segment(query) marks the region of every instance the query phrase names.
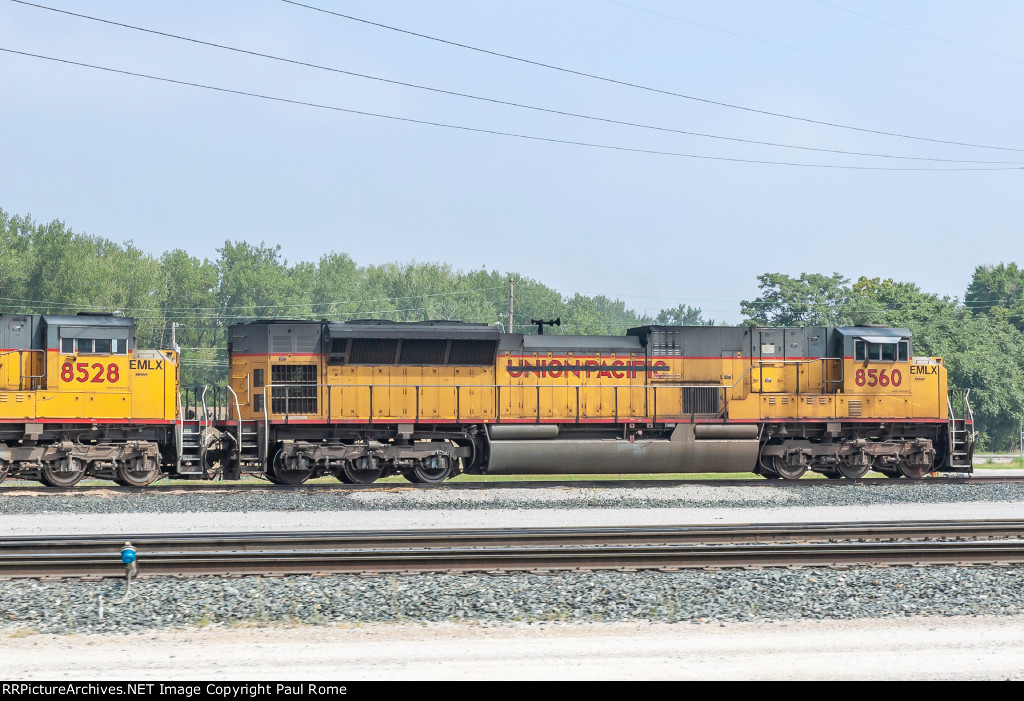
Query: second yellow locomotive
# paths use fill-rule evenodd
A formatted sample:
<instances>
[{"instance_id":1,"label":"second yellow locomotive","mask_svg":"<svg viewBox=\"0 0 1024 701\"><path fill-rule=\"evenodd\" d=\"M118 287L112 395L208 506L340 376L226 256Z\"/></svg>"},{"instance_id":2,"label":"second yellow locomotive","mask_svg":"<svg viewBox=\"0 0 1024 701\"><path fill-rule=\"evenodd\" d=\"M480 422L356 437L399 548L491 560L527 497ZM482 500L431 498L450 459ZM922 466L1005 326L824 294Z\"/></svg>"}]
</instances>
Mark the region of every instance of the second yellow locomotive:
<instances>
[{"instance_id":1,"label":"second yellow locomotive","mask_svg":"<svg viewBox=\"0 0 1024 701\"><path fill-rule=\"evenodd\" d=\"M811 469L831 477L858 478L872 469L891 476L920 477L932 471L970 471L974 433L965 396L954 397L962 415L955 415L942 359L912 355L912 337L908 329L859 326L791 328L646 326L630 329L625 336L503 334L492 326L451 322L400 323L375 320L349 323L269 321L232 326L229 352L232 404L219 454L231 472L264 470L275 481L297 484L315 474L332 474L347 482L366 483L388 474L403 474L412 481L437 482L464 471L492 474L647 473L735 471L792 479Z\"/></svg>"}]
</instances>

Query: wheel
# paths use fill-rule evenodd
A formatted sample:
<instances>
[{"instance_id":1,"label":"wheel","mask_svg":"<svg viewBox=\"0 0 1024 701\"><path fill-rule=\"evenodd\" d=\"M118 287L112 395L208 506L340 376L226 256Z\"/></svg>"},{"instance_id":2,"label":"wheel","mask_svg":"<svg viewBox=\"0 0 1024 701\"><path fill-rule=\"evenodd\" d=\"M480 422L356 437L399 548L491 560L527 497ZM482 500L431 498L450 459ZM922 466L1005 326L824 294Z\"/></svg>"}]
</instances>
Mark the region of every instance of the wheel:
<instances>
[{"instance_id":1,"label":"wheel","mask_svg":"<svg viewBox=\"0 0 1024 701\"><path fill-rule=\"evenodd\" d=\"M288 459L293 463L289 466L295 469L285 469L285 459L282 454L280 449L273 459L273 471L267 477L276 484L291 486L297 486L302 484L312 475L313 470L308 464L308 459L301 455L294 456Z\"/></svg>"},{"instance_id":2,"label":"wheel","mask_svg":"<svg viewBox=\"0 0 1024 701\"><path fill-rule=\"evenodd\" d=\"M370 484L383 475L383 464L372 456L362 456L353 461L345 461L341 469L336 475L338 479L347 484Z\"/></svg>"},{"instance_id":3,"label":"wheel","mask_svg":"<svg viewBox=\"0 0 1024 701\"><path fill-rule=\"evenodd\" d=\"M159 473L154 460L140 457L122 463L118 466L115 481L123 486L140 487L147 486L157 479Z\"/></svg>"},{"instance_id":4,"label":"wheel","mask_svg":"<svg viewBox=\"0 0 1024 701\"><path fill-rule=\"evenodd\" d=\"M85 475L85 466L82 460L71 456L55 461L44 462L41 472L41 481L51 487L68 488L74 486L82 480Z\"/></svg>"},{"instance_id":5,"label":"wheel","mask_svg":"<svg viewBox=\"0 0 1024 701\"><path fill-rule=\"evenodd\" d=\"M841 460L837 467L838 473L842 476L848 479L861 479L870 469L870 464L862 465L857 465L845 460Z\"/></svg>"},{"instance_id":6,"label":"wheel","mask_svg":"<svg viewBox=\"0 0 1024 701\"><path fill-rule=\"evenodd\" d=\"M899 460L899 469L900 473L910 479L921 479L927 475L933 469L928 465L912 465L904 460Z\"/></svg>"},{"instance_id":7,"label":"wheel","mask_svg":"<svg viewBox=\"0 0 1024 701\"><path fill-rule=\"evenodd\" d=\"M774 456L772 459L772 468L777 475L782 478L788 480L793 480L798 479L806 473L807 465L799 465L793 466L786 463L785 459L781 456Z\"/></svg>"},{"instance_id":8,"label":"wheel","mask_svg":"<svg viewBox=\"0 0 1024 701\"><path fill-rule=\"evenodd\" d=\"M12 465L10 461L0 460L0 484L10 475Z\"/></svg>"},{"instance_id":9,"label":"wheel","mask_svg":"<svg viewBox=\"0 0 1024 701\"><path fill-rule=\"evenodd\" d=\"M410 481L433 484L443 482L451 476L452 472L452 463L448 456L442 455L438 455L416 462L413 467L412 476L416 479L410 479Z\"/></svg>"}]
</instances>

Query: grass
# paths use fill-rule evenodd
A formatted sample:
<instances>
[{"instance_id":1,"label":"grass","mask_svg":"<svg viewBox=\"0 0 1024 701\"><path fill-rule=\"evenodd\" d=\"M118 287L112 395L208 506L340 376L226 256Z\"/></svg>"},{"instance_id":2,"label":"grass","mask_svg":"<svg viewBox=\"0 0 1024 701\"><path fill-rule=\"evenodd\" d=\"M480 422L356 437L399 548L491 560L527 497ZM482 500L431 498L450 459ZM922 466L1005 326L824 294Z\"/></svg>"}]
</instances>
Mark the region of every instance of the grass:
<instances>
[{"instance_id":1,"label":"grass","mask_svg":"<svg viewBox=\"0 0 1024 701\"><path fill-rule=\"evenodd\" d=\"M27 637L41 633L41 631L33 627L20 627L6 635L6 637L15 639Z\"/></svg>"},{"instance_id":2,"label":"grass","mask_svg":"<svg viewBox=\"0 0 1024 701\"><path fill-rule=\"evenodd\" d=\"M449 481L453 483L534 482L555 481L613 481L700 480L705 481L738 479L763 480L760 476L747 472L728 473L667 473L571 475L482 475L462 474ZM159 480L153 484L168 486L183 486L206 485L211 487L259 484L270 484L267 480L244 475L240 480L231 481L175 480ZM1024 469L1020 456L1008 462L992 463L982 462L986 456L980 453L976 458L975 467L987 470L1001 470ZM2 484L6 487L39 488L40 484L34 481L10 479ZM378 480L374 484L403 486L412 484L402 476L395 476ZM336 478L328 476L309 480L306 484L339 484ZM110 481L88 479L78 483L83 486L114 486ZM802 479L827 479L822 475L808 471ZM869 472L866 478L878 478L885 477L881 473Z\"/></svg>"}]
</instances>

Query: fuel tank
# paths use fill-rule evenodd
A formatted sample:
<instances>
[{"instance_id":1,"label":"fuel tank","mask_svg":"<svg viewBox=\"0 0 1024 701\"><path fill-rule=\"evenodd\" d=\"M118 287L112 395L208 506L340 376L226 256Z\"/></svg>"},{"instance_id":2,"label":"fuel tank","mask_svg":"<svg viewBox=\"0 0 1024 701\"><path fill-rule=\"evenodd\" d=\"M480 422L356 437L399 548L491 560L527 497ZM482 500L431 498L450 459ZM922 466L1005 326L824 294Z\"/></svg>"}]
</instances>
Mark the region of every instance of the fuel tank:
<instances>
[{"instance_id":1,"label":"fuel tank","mask_svg":"<svg viewBox=\"0 0 1024 701\"><path fill-rule=\"evenodd\" d=\"M554 437L498 440L492 435L489 459L485 470L489 474L517 475L536 474L631 474L654 473L753 472L758 452L757 427L752 425L726 426L696 426L689 424L678 424L669 439L647 439L631 441L620 439L562 439Z\"/></svg>"}]
</instances>

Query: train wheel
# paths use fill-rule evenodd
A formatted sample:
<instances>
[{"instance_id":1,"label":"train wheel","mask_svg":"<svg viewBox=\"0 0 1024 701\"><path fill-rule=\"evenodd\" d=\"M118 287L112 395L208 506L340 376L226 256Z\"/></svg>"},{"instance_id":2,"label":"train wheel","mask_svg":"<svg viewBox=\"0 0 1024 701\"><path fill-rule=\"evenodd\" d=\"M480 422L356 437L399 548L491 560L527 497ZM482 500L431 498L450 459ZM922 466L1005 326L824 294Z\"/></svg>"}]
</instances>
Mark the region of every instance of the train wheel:
<instances>
[{"instance_id":1,"label":"train wheel","mask_svg":"<svg viewBox=\"0 0 1024 701\"><path fill-rule=\"evenodd\" d=\"M305 456L299 455L292 457L293 465L289 466L296 469L285 469L284 460L280 449L273 460L273 472L267 475L271 481L277 484L291 486L297 486L303 484L312 475L313 470L309 465L309 460Z\"/></svg>"},{"instance_id":2,"label":"train wheel","mask_svg":"<svg viewBox=\"0 0 1024 701\"><path fill-rule=\"evenodd\" d=\"M336 475L339 480L348 484L370 484L383 475L383 463L370 456L363 456L354 461L346 461L339 472Z\"/></svg>"},{"instance_id":3,"label":"train wheel","mask_svg":"<svg viewBox=\"0 0 1024 701\"><path fill-rule=\"evenodd\" d=\"M921 479L933 469L927 465L912 465L904 460L900 460L899 465L899 470L901 474L911 479Z\"/></svg>"},{"instance_id":4,"label":"train wheel","mask_svg":"<svg viewBox=\"0 0 1024 701\"><path fill-rule=\"evenodd\" d=\"M857 465L842 459L837 467L838 473L842 476L848 479L860 479L870 470L870 464L866 465Z\"/></svg>"},{"instance_id":5,"label":"train wheel","mask_svg":"<svg viewBox=\"0 0 1024 701\"><path fill-rule=\"evenodd\" d=\"M116 482L125 486L138 487L143 487L148 485L155 481L158 476L158 472L156 468L155 461L140 457L126 462L121 463L117 469L117 475Z\"/></svg>"},{"instance_id":6,"label":"train wheel","mask_svg":"<svg viewBox=\"0 0 1024 701\"><path fill-rule=\"evenodd\" d=\"M0 460L0 484L9 476L11 469L12 465L10 461L4 460Z\"/></svg>"},{"instance_id":7,"label":"train wheel","mask_svg":"<svg viewBox=\"0 0 1024 701\"><path fill-rule=\"evenodd\" d=\"M421 461L417 461L413 467L412 476L416 478L409 481L423 483L441 483L450 477L452 473L452 465L451 460L446 456L443 455L439 456L434 456Z\"/></svg>"},{"instance_id":8,"label":"train wheel","mask_svg":"<svg viewBox=\"0 0 1024 701\"><path fill-rule=\"evenodd\" d=\"M807 465L789 465L782 456L775 456L773 459L772 469L780 478L788 480L794 480L798 479L804 475L807 469Z\"/></svg>"},{"instance_id":9,"label":"train wheel","mask_svg":"<svg viewBox=\"0 0 1024 701\"><path fill-rule=\"evenodd\" d=\"M66 488L71 487L79 483L85 475L85 465L81 459L70 456L59 461L44 462L41 472L41 478L44 484L53 487ZM62 466L66 469L57 469Z\"/></svg>"}]
</instances>

